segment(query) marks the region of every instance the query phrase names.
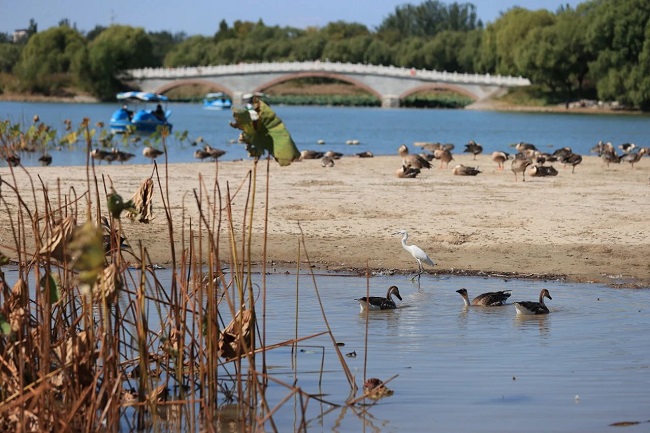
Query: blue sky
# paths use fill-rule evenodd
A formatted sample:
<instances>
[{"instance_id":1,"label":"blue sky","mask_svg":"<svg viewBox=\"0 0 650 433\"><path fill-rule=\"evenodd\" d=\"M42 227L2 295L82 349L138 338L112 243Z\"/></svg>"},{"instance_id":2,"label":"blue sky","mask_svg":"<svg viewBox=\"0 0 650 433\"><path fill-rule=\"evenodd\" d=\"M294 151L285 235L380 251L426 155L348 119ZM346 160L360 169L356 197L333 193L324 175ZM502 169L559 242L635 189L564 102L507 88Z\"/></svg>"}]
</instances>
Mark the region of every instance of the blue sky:
<instances>
[{"instance_id":1,"label":"blue sky","mask_svg":"<svg viewBox=\"0 0 650 433\"><path fill-rule=\"evenodd\" d=\"M16 29L26 28L31 18L35 20L40 31L57 26L60 20L67 19L81 31L89 31L97 25L107 26L112 23L143 27L148 31L184 32L190 35L200 34L211 35L217 31L219 22L224 18L230 26L235 20L254 21L262 19L265 24L303 28L314 26L321 27L332 21L358 22L365 25L372 30L398 6L406 4L420 5L421 0L240 0L153 0L0 0L0 32L11 33ZM574 7L586 0L476 0L472 1L460 0L459 3L471 3L476 6L478 17L486 23L494 21L500 14L515 6L520 6L530 10L548 9L554 12L559 6L568 4Z\"/></svg>"}]
</instances>

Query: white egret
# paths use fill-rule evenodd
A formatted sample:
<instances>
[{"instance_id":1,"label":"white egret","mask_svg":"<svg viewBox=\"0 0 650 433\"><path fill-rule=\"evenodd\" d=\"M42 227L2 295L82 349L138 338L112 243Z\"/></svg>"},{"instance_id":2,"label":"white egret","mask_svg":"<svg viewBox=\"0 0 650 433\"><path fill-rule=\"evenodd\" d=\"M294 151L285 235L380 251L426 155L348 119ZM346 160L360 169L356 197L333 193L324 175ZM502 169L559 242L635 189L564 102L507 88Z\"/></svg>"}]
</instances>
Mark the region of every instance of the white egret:
<instances>
[{"instance_id":1,"label":"white egret","mask_svg":"<svg viewBox=\"0 0 650 433\"><path fill-rule=\"evenodd\" d=\"M424 271L422 264L423 262L431 266L435 266L435 264L423 250L419 247L415 245L407 245L406 242L408 239L408 234L406 230L401 230L392 234L399 234L403 235L402 241L402 245L405 250L409 252L418 263L419 267L418 278Z\"/></svg>"}]
</instances>

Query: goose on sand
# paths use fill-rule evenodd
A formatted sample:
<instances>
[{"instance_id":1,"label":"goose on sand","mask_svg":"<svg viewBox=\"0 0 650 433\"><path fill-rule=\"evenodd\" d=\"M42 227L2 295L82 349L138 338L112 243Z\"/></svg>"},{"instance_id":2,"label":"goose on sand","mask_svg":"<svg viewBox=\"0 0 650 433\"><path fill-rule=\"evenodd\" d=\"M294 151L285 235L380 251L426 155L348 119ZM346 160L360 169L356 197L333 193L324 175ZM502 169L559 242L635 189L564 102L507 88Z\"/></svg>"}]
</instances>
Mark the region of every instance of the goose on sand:
<instances>
[{"instance_id":1,"label":"goose on sand","mask_svg":"<svg viewBox=\"0 0 650 433\"><path fill-rule=\"evenodd\" d=\"M474 154L473 159L476 160L476 156L481 153L482 153L483 149L483 147L479 144L474 141L475 140L470 140L466 145L465 143L465 148L464 152Z\"/></svg>"},{"instance_id":2,"label":"goose on sand","mask_svg":"<svg viewBox=\"0 0 650 433\"><path fill-rule=\"evenodd\" d=\"M475 176L481 172L478 167L473 167L465 166L462 164L457 164L452 170L453 175L468 176Z\"/></svg>"},{"instance_id":3,"label":"goose on sand","mask_svg":"<svg viewBox=\"0 0 650 433\"><path fill-rule=\"evenodd\" d=\"M402 165L407 167L411 167L419 169L425 168L430 169L431 165L429 161L417 154L410 154L407 146L403 144L398 147L398 152L402 159Z\"/></svg>"},{"instance_id":4,"label":"goose on sand","mask_svg":"<svg viewBox=\"0 0 650 433\"><path fill-rule=\"evenodd\" d=\"M402 298L399 293L398 287L393 285L389 287L387 292L386 297L379 297L373 296L356 299L359 303L361 312L370 311L377 310L396 309L397 307L395 303L392 298L392 295L395 295L401 302Z\"/></svg>"}]
</instances>

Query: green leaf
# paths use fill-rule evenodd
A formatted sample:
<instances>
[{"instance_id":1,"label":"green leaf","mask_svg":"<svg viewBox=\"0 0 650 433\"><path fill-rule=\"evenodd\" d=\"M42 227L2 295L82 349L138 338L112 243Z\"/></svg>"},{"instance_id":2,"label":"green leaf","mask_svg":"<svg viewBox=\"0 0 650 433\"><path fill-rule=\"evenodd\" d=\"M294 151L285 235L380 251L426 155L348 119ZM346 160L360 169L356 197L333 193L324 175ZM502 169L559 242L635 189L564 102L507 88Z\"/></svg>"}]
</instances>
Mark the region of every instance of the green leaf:
<instances>
[{"instance_id":1,"label":"green leaf","mask_svg":"<svg viewBox=\"0 0 650 433\"><path fill-rule=\"evenodd\" d=\"M39 283L40 287L44 290L49 290L49 303L53 304L60 300L61 296L60 286L52 275L53 274L45 274L41 279Z\"/></svg>"},{"instance_id":2,"label":"green leaf","mask_svg":"<svg viewBox=\"0 0 650 433\"><path fill-rule=\"evenodd\" d=\"M10 336L12 331L10 323L8 322L2 313L0 313L0 332L6 336Z\"/></svg>"},{"instance_id":3,"label":"green leaf","mask_svg":"<svg viewBox=\"0 0 650 433\"><path fill-rule=\"evenodd\" d=\"M258 119L254 121L249 111L244 109L233 109L233 116L235 120L231 125L236 128L242 130L241 138L247 145L247 150L251 156L258 158L262 156L265 150L272 155L281 166L287 166L293 161L299 158L300 154L289 132L283 122L269 106L259 99L255 99L253 103Z\"/></svg>"},{"instance_id":4,"label":"green leaf","mask_svg":"<svg viewBox=\"0 0 650 433\"><path fill-rule=\"evenodd\" d=\"M123 210L137 215L137 210L134 204L131 200L124 202L123 198L118 194L113 192L107 196L107 206L109 211L114 218L119 219Z\"/></svg>"}]
</instances>

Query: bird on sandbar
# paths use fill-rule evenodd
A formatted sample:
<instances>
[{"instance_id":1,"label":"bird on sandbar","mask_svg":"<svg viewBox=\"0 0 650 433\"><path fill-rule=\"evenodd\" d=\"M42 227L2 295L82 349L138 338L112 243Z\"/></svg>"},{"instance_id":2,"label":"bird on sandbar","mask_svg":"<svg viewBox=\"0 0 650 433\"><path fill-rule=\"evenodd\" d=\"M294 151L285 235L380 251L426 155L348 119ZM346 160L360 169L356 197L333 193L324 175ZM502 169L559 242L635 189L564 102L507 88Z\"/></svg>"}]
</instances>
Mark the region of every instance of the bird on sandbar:
<instances>
[{"instance_id":1,"label":"bird on sandbar","mask_svg":"<svg viewBox=\"0 0 650 433\"><path fill-rule=\"evenodd\" d=\"M398 147L398 152L402 159L402 165L419 169L427 168L428 169L432 168L430 162L419 154L410 154L408 148L404 143Z\"/></svg>"},{"instance_id":2,"label":"bird on sandbar","mask_svg":"<svg viewBox=\"0 0 650 433\"><path fill-rule=\"evenodd\" d=\"M476 160L476 156L481 153L482 153L483 149L482 145L481 145L473 140L470 140L465 146L464 152L473 154L473 159Z\"/></svg>"},{"instance_id":3,"label":"bird on sandbar","mask_svg":"<svg viewBox=\"0 0 650 433\"><path fill-rule=\"evenodd\" d=\"M456 292L460 294L463 299L466 306L500 306L504 305L507 300L511 295L511 290L500 291L492 292L488 292L481 294L476 297L470 302L467 290L464 288L457 290Z\"/></svg>"},{"instance_id":4,"label":"bird on sandbar","mask_svg":"<svg viewBox=\"0 0 650 433\"><path fill-rule=\"evenodd\" d=\"M323 158L325 153L323 152L311 150L303 150L299 153L301 153L300 160L313 159L319 159Z\"/></svg>"},{"instance_id":5,"label":"bird on sandbar","mask_svg":"<svg viewBox=\"0 0 650 433\"><path fill-rule=\"evenodd\" d=\"M454 160L451 150L442 148L444 149L439 149L435 150L433 154L435 159L436 159L440 160L440 164L439 168L441 169L443 168L443 164L445 164L445 168L447 168L450 161Z\"/></svg>"},{"instance_id":6,"label":"bird on sandbar","mask_svg":"<svg viewBox=\"0 0 650 433\"><path fill-rule=\"evenodd\" d=\"M407 230L400 230L392 234L400 234L403 236L401 242L404 249L411 254L411 255L417 262L419 267L417 277L419 278L424 271L422 263L428 264L430 266L435 266L435 264L432 260L421 248L416 245L407 245L406 242L409 236Z\"/></svg>"},{"instance_id":7,"label":"bird on sandbar","mask_svg":"<svg viewBox=\"0 0 650 433\"><path fill-rule=\"evenodd\" d=\"M548 308L544 302L544 298L552 299L551 295L547 289L542 289L540 293L538 302L530 301L524 301L514 302L517 314L522 315L534 315L549 314L550 312Z\"/></svg>"},{"instance_id":8,"label":"bird on sandbar","mask_svg":"<svg viewBox=\"0 0 650 433\"><path fill-rule=\"evenodd\" d=\"M321 163L322 167L332 167L335 165L334 160L336 158L326 155L321 159Z\"/></svg>"},{"instance_id":9,"label":"bird on sandbar","mask_svg":"<svg viewBox=\"0 0 650 433\"><path fill-rule=\"evenodd\" d=\"M334 151L330 150L325 152L324 157L328 157L332 159L340 159L343 155L344 154L340 152L336 152Z\"/></svg>"},{"instance_id":10,"label":"bird on sandbar","mask_svg":"<svg viewBox=\"0 0 650 433\"><path fill-rule=\"evenodd\" d=\"M392 298L392 295L395 295L401 302L402 298L399 292L398 287L393 285L389 287L387 292L386 297L381 297L373 296L356 299L359 303L360 307L360 312L362 313L366 311L393 309L398 308Z\"/></svg>"},{"instance_id":11,"label":"bird on sandbar","mask_svg":"<svg viewBox=\"0 0 650 433\"><path fill-rule=\"evenodd\" d=\"M225 151L221 149L211 147L209 144L205 144L204 149L204 150L209 156L214 161L215 161L220 157L226 154L226 151Z\"/></svg>"},{"instance_id":12,"label":"bird on sandbar","mask_svg":"<svg viewBox=\"0 0 650 433\"><path fill-rule=\"evenodd\" d=\"M366 151L362 152L356 153L356 157L357 156L361 158L370 158L374 157L374 154L370 151Z\"/></svg>"},{"instance_id":13,"label":"bird on sandbar","mask_svg":"<svg viewBox=\"0 0 650 433\"><path fill-rule=\"evenodd\" d=\"M510 156L508 153L501 151L494 151L491 155L492 160L497 163L497 170L502 171L504 170L504 163L508 160Z\"/></svg>"},{"instance_id":14,"label":"bird on sandbar","mask_svg":"<svg viewBox=\"0 0 650 433\"><path fill-rule=\"evenodd\" d=\"M649 152L648 148L642 147L638 152L634 152L628 153L621 157L621 161L623 161L627 162L631 164L632 168L634 168L634 164L640 161L643 156L644 155Z\"/></svg>"},{"instance_id":15,"label":"bird on sandbar","mask_svg":"<svg viewBox=\"0 0 650 433\"><path fill-rule=\"evenodd\" d=\"M421 170L417 168L416 168L403 165L401 167L397 169L395 173L396 177L401 178L416 178L418 174L420 174Z\"/></svg>"},{"instance_id":16,"label":"bird on sandbar","mask_svg":"<svg viewBox=\"0 0 650 433\"><path fill-rule=\"evenodd\" d=\"M116 160L122 163L126 162L136 156L135 155L135 154L123 151L113 148L112 151L113 154L115 159L113 160Z\"/></svg>"},{"instance_id":17,"label":"bird on sandbar","mask_svg":"<svg viewBox=\"0 0 650 433\"><path fill-rule=\"evenodd\" d=\"M475 176L481 172L478 167L473 167L465 166L462 164L457 164L452 170L452 174L454 175L465 176Z\"/></svg>"},{"instance_id":18,"label":"bird on sandbar","mask_svg":"<svg viewBox=\"0 0 650 433\"><path fill-rule=\"evenodd\" d=\"M521 173L524 181L525 181L525 172L527 167L533 163L529 160L524 158L514 158L511 164L511 169L515 176L515 183L517 180L517 173Z\"/></svg>"},{"instance_id":19,"label":"bird on sandbar","mask_svg":"<svg viewBox=\"0 0 650 433\"><path fill-rule=\"evenodd\" d=\"M44 154L40 156L38 160L42 166L49 166L52 162L53 158L52 157L49 153L44 153Z\"/></svg>"},{"instance_id":20,"label":"bird on sandbar","mask_svg":"<svg viewBox=\"0 0 650 433\"><path fill-rule=\"evenodd\" d=\"M149 146L145 146L142 151L142 155L147 158L154 160L158 157L164 154L164 151L153 148Z\"/></svg>"},{"instance_id":21,"label":"bird on sandbar","mask_svg":"<svg viewBox=\"0 0 650 433\"><path fill-rule=\"evenodd\" d=\"M617 146L617 147L622 150L624 154L628 154L633 151L636 147L636 144L632 143L623 143Z\"/></svg>"},{"instance_id":22,"label":"bird on sandbar","mask_svg":"<svg viewBox=\"0 0 650 433\"><path fill-rule=\"evenodd\" d=\"M566 165L569 164L572 166L572 173L575 173L575 167L582 162L583 157L579 154L572 153L559 161Z\"/></svg>"}]
</instances>

